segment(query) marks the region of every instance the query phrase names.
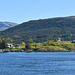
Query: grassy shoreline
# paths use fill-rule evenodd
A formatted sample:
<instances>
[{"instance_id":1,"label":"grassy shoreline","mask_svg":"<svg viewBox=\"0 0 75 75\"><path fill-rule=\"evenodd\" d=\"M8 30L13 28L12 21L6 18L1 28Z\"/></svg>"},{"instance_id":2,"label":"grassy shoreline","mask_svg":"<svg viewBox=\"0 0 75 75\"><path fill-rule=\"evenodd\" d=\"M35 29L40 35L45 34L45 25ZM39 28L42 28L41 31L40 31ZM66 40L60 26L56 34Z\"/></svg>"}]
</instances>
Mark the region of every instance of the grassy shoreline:
<instances>
[{"instance_id":1,"label":"grassy shoreline","mask_svg":"<svg viewBox=\"0 0 75 75\"><path fill-rule=\"evenodd\" d=\"M49 40L43 43L36 43L22 44L18 44L19 47L12 48L8 48L2 49L4 53L5 52L75 52L75 43L72 43L72 41L53 41ZM27 46L26 47L26 45L27 45Z\"/></svg>"}]
</instances>

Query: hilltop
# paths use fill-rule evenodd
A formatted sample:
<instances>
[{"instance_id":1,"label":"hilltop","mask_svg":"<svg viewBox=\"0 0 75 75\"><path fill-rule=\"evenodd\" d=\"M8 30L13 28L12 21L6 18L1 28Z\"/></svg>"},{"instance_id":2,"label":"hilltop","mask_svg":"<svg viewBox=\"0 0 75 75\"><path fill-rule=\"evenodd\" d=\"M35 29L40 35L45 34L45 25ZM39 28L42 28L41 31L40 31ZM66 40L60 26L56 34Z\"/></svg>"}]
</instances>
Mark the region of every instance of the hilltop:
<instances>
[{"instance_id":1,"label":"hilltop","mask_svg":"<svg viewBox=\"0 0 75 75\"><path fill-rule=\"evenodd\" d=\"M0 22L0 31L2 31L15 26L17 25L17 23L7 22Z\"/></svg>"}]
</instances>

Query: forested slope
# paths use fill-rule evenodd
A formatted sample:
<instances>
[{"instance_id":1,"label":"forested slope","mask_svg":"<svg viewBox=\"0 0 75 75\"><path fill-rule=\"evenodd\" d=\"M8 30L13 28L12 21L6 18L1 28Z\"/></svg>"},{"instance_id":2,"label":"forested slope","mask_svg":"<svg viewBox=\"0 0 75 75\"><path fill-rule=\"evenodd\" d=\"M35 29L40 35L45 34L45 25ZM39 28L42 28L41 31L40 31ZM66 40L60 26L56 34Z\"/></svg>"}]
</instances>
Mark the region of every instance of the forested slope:
<instances>
[{"instance_id":1,"label":"forested slope","mask_svg":"<svg viewBox=\"0 0 75 75\"><path fill-rule=\"evenodd\" d=\"M75 16L71 16L69 17L61 17L53 18L45 19L33 20L26 22L23 23L19 25L8 29L4 31L0 32L0 36L3 37L10 37L17 41L17 40L22 41L26 41L30 38L31 38L36 42L42 42L47 40L48 39L53 39L53 40L59 37L65 40L70 40L75 39Z\"/></svg>"}]
</instances>

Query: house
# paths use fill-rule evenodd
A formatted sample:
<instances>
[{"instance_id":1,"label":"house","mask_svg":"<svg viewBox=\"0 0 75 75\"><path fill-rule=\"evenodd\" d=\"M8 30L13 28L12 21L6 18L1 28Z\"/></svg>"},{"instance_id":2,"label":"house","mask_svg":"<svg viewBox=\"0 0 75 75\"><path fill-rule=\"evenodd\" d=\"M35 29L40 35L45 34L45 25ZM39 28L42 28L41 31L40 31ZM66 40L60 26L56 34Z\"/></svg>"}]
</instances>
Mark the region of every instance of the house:
<instances>
[{"instance_id":1,"label":"house","mask_svg":"<svg viewBox=\"0 0 75 75\"><path fill-rule=\"evenodd\" d=\"M75 43L75 40L72 40L72 43Z\"/></svg>"},{"instance_id":2,"label":"house","mask_svg":"<svg viewBox=\"0 0 75 75\"><path fill-rule=\"evenodd\" d=\"M61 41L61 38L57 38L59 39L56 39L56 41Z\"/></svg>"},{"instance_id":3,"label":"house","mask_svg":"<svg viewBox=\"0 0 75 75\"><path fill-rule=\"evenodd\" d=\"M13 44L14 43L8 43L10 42L7 43L8 47L14 47Z\"/></svg>"}]
</instances>

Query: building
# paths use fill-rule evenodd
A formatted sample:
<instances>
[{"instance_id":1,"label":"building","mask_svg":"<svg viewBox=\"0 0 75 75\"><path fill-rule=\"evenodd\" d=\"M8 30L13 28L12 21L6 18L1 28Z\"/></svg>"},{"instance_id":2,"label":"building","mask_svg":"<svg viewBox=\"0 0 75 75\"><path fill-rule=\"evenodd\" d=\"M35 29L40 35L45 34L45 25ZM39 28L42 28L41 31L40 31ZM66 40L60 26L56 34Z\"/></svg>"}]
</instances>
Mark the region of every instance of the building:
<instances>
[{"instance_id":1,"label":"building","mask_svg":"<svg viewBox=\"0 0 75 75\"><path fill-rule=\"evenodd\" d=\"M75 43L75 40L72 40L72 43Z\"/></svg>"},{"instance_id":2,"label":"building","mask_svg":"<svg viewBox=\"0 0 75 75\"><path fill-rule=\"evenodd\" d=\"M8 43L10 42L7 43L8 47L14 47L13 44L14 43Z\"/></svg>"},{"instance_id":3,"label":"building","mask_svg":"<svg viewBox=\"0 0 75 75\"><path fill-rule=\"evenodd\" d=\"M56 39L56 41L61 41L61 38L57 38L59 39Z\"/></svg>"}]
</instances>

